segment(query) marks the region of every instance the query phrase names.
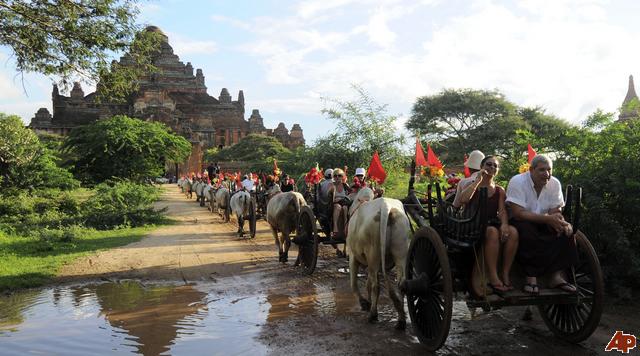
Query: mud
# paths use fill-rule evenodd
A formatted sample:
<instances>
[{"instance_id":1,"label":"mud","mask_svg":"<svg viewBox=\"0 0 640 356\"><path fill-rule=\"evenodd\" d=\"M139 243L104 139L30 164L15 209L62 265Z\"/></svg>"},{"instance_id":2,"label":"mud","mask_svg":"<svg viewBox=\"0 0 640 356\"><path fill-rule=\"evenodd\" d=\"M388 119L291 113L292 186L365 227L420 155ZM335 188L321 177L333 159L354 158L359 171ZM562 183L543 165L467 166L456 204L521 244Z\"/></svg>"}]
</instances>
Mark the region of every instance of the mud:
<instances>
[{"instance_id":1,"label":"mud","mask_svg":"<svg viewBox=\"0 0 640 356\"><path fill-rule=\"evenodd\" d=\"M167 186L162 206L168 206L168 213L178 224L159 229L138 243L97 254L65 267L55 285L45 289L24 291L0 298L0 354L141 354L148 355L171 354L257 355L266 354L325 355L428 355L411 330L410 320L406 331L393 330L397 316L383 289L379 309L379 322L370 325L349 290L346 260L337 258L331 247L323 247L316 271L312 276L303 275L298 268L278 263L276 246L266 224L259 221L257 238L251 240L236 238L234 222L225 225L220 218L177 193L173 186ZM599 328L588 340L578 345L566 343L550 334L534 309L532 321L521 321L524 308L507 308L486 312L479 309L470 311L460 297L455 303L450 333L445 345L437 355L582 355L605 354L604 349L616 329L640 335L640 323L635 317L640 310L638 305L607 305ZM293 246L289 260L295 261L296 250Z\"/></svg>"}]
</instances>

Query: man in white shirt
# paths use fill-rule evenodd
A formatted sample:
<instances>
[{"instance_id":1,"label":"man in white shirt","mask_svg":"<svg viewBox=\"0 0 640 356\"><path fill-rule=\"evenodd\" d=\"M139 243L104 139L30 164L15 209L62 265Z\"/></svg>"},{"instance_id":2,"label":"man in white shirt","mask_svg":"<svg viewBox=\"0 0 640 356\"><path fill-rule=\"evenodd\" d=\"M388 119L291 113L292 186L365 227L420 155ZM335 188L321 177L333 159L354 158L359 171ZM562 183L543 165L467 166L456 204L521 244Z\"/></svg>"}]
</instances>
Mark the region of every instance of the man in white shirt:
<instances>
[{"instance_id":1,"label":"man in white shirt","mask_svg":"<svg viewBox=\"0 0 640 356\"><path fill-rule=\"evenodd\" d=\"M248 192L254 191L255 189L254 182L252 178L252 174L248 174L250 175L244 175L243 180L241 183L243 188Z\"/></svg>"},{"instance_id":2,"label":"man in white shirt","mask_svg":"<svg viewBox=\"0 0 640 356\"><path fill-rule=\"evenodd\" d=\"M552 176L552 161L546 156L537 154L532 161L529 171L515 176L510 180L506 195L506 201L511 210L512 222L519 232L520 240L517 258L525 271L527 278L524 291L528 293L537 294L539 290L537 283L537 277L551 273L551 287L561 289L568 292L576 292L575 286L568 283L561 272L571 267L577 260L577 252L571 224L565 221L561 213L564 202L561 185L558 179Z\"/></svg>"}]
</instances>

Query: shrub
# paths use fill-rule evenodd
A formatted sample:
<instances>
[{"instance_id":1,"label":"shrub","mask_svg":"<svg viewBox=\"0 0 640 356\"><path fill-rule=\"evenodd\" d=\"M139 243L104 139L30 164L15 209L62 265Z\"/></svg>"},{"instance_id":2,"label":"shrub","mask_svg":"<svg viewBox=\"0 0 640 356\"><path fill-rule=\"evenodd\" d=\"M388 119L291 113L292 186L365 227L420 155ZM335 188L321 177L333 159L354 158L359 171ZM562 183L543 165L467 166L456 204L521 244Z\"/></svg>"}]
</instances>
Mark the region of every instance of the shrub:
<instances>
[{"instance_id":1,"label":"shrub","mask_svg":"<svg viewBox=\"0 0 640 356\"><path fill-rule=\"evenodd\" d=\"M159 196L159 192L158 188L148 185L138 184L127 181L102 183L96 187L96 194L81 205L81 209L85 215L85 222L86 226L93 227L97 229L106 229L123 226L140 226L151 223L159 223L162 219L161 210L155 210L152 205L156 201Z\"/></svg>"}]
</instances>

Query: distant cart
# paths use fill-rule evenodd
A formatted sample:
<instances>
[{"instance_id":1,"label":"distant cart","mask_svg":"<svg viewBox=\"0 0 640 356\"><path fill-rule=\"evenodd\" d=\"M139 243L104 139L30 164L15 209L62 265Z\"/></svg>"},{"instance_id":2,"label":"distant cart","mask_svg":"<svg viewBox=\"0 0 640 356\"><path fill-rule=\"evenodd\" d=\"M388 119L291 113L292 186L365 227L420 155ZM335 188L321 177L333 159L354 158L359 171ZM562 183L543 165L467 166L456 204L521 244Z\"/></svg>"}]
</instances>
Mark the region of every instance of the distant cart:
<instances>
[{"instance_id":1,"label":"distant cart","mask_svg":"<svg viewBox=\"0 0 640 356\"><path fill-rule=\"evenodd\" d=\"M332 215L334 196L327 197L326 202L320 195L320 184L315 184L307 196L309 205L302 207L299 215L296 236L292 241L298 245L298 260L295 262L303 267L305 273L310 275L314 272L317 262L318 253L320 244L331 245L334 247L339 257L345 257L346 237L344 233L346 223L342 214L340 214L338 224L338 236L331 238L333 219ZM348 198L345 198L344 204L348 203Z\"/></svg>"},{"instance_id":2,"label":"distant cart","mask_svg":"<svg viewBox=\"0 0 640 356\"><path fill-rule=\"evenodd\" d=\"M575 343L585 340L594 332L598 325L603 310L604 284L599 260L589 240L579 228L581 209L581 188L567 187L564 215L566 220L572 223L578 254L578 264L565 271L568 281L576 286L578 292L570 293L565 291L541 289L539 295L532 295L520 292L516 283L514 291L490 295L478 288L487 284L478 282L480 275L474 267L482 264L480 250L488 222L486 208L487 192L485 188L479 190L480 205L465 218L457 217L449 203L443 199L439 184L428 185L427 192L421 193L414 190L415 163L411 170L408 195L403 201L405 209L411 221L414 231L407 258L405 280L401 286L407 297L409 312L415 334L428 350L435 351L443 345L448 335L452 316L453 292L459 292L465 295L467 305L471 308L481 307L487 310L498 307L536 305L545 324L557 337ZM523 281L525 276L519 276L511 281ZM514 275L519 272L514 267ZM435 198L432 191L435 187Z\"/></svg>"}]
</instances>

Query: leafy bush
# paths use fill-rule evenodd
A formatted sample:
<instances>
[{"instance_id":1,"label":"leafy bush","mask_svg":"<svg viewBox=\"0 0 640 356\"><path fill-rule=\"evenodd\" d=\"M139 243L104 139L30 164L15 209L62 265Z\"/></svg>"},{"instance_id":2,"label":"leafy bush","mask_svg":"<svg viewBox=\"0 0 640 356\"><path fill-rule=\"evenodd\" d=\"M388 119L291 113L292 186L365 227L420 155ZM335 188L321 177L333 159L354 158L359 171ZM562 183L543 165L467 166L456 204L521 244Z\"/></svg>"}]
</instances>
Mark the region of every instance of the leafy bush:
<instances>
[{"instance_id":1,"label":"leafy bush","mask_svg":"<svg viewBox=\"0 0 640 356\"><path fill-rule=\"evenodd\" d=\"M158 188L148 185L137 184L127 181L114 182L102 183L96 187L96 194L90 198L81 205L81 209L85 215L85 225L99 229L107 229L116 227L127 226L135 227L151 223L159 223L162 219L161 210L155 210L152 205L158 198L160 193Z\"/></svg>"}]
</instances>

